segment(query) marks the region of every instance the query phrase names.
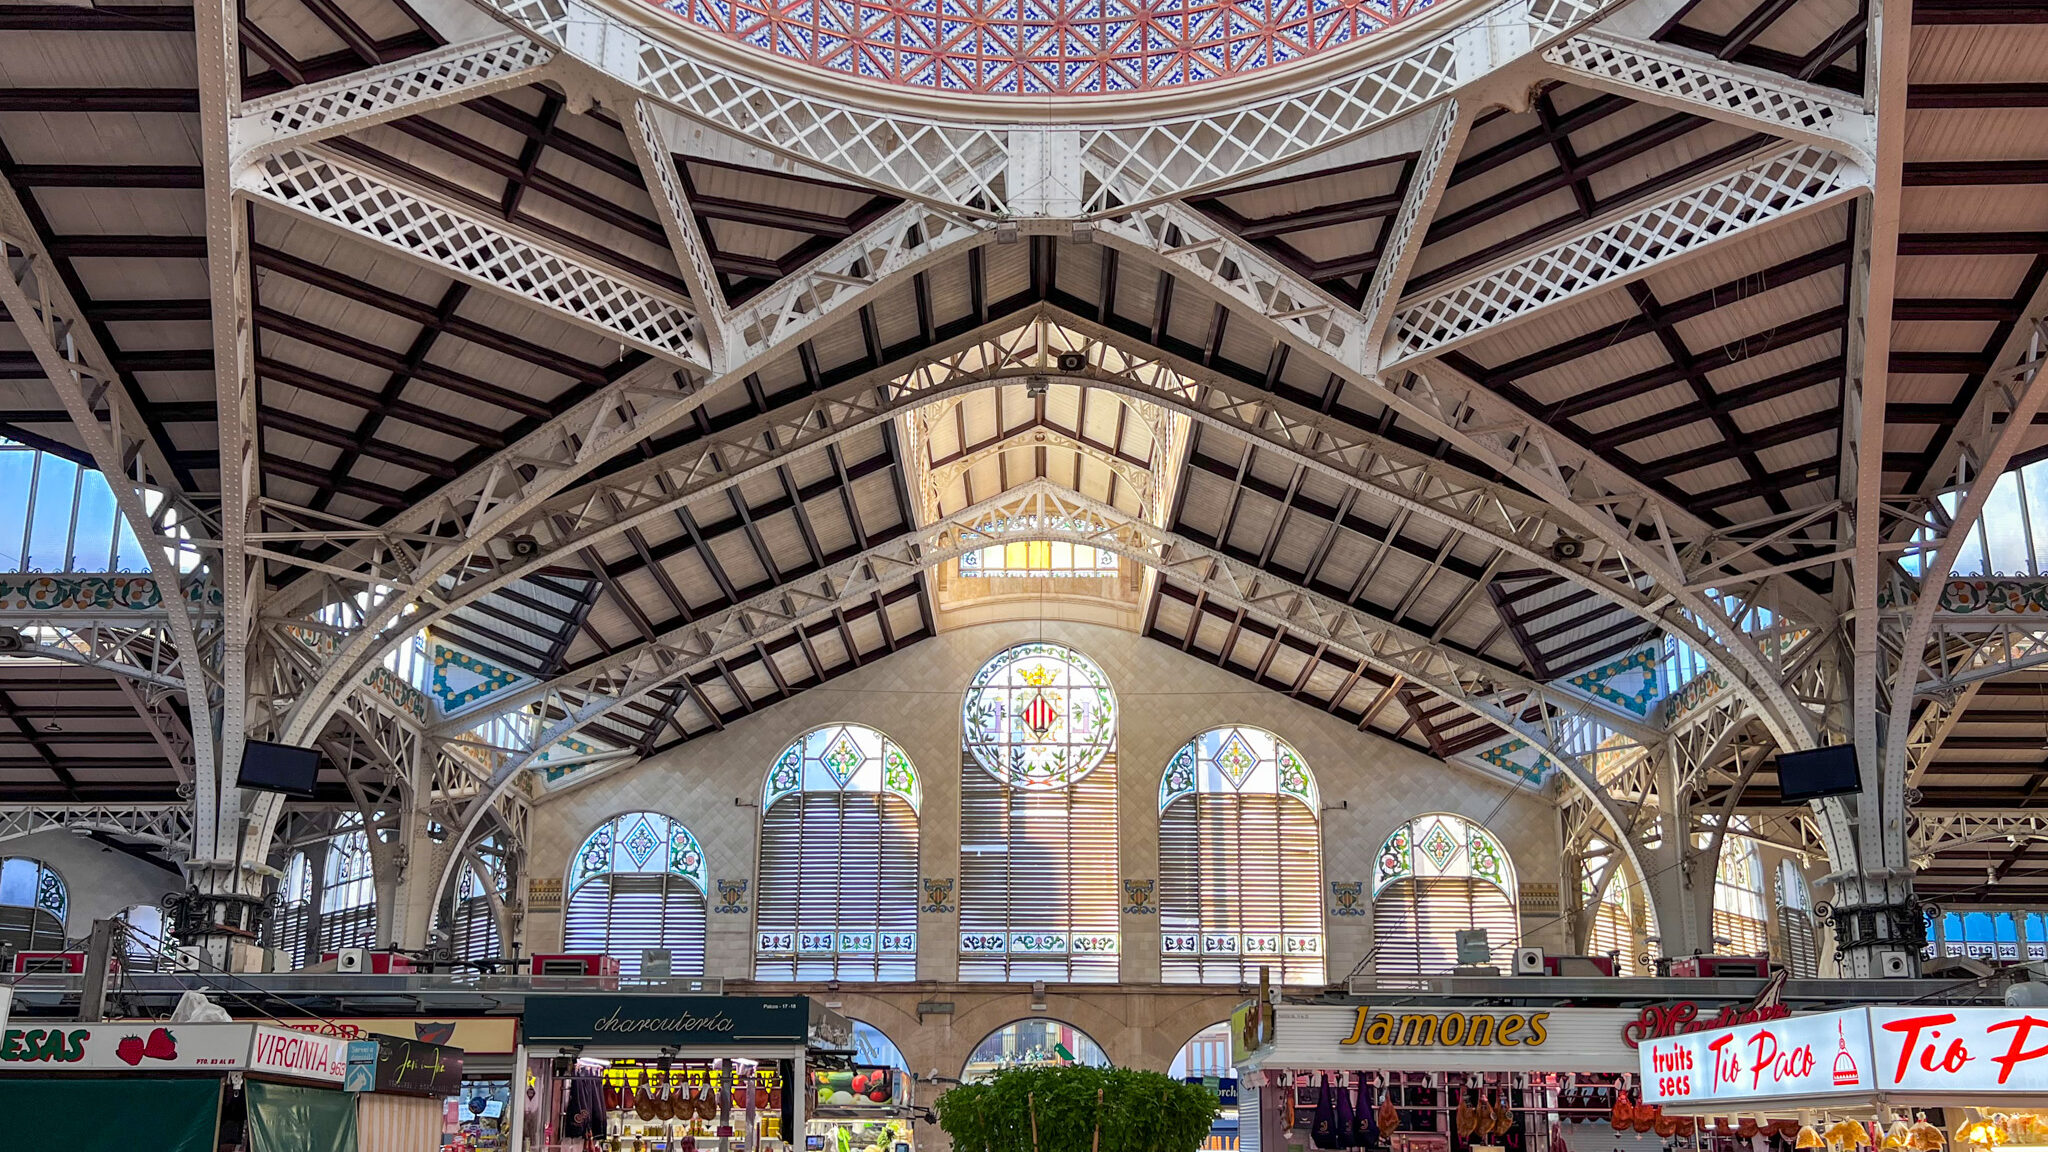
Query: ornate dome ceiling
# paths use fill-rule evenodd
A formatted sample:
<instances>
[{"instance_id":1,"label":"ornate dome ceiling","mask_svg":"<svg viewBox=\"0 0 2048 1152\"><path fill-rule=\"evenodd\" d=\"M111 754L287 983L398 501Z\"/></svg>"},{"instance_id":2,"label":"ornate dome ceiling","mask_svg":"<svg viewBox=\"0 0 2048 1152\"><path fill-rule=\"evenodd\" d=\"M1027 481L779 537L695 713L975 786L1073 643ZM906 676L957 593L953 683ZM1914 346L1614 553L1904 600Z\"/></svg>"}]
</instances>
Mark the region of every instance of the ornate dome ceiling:
<instances>
[{"instance_id":1,"label":"ornate dome ceiling","mask_svg":"<svg viewBox=\"0 0 2048 1152\"><path fill-rule=\"evenodd\" d=\"M1208 82L1279 66L1342 47L1429 8L1431 0L866 0L668 0L659 6L702 29L806 64L869 81L936 90L1009 96L1106 94L1155 90Z\"/></svg>"}]
</instances>

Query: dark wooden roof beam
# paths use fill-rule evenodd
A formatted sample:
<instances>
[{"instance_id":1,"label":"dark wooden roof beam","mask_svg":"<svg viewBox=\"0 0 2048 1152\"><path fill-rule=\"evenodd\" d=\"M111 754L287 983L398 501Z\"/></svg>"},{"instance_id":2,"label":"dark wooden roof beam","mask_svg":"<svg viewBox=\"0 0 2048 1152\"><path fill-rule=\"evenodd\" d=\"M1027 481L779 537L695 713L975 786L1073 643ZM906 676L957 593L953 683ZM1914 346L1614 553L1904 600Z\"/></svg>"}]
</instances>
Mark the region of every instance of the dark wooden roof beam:
<instances>
[{"instance_id":1,"label":"dark wooden roof beam","mask_svg":"<svg viewBox=\"0 0 2048 1152\"><path fill-rule=\"evenodd\" d=\"M0 88L0 112L73 113L196 113L200 109L197 89L162 88ZM14 10L0 6L0 29L5 27L6 13Z\"/></svg>"},{"instance_id":2,"label":"dark wooden roof beam","mask_svg":"<svg viewBox=\"0 0 2048 1152\"><path fill-rule=\"evenodd\" d=\"M192 6L114 4L103 6L52 4L48 5L0 5L0 31L163 32L191 33L195 26Z\"/></svg>"},{"instance_id":3,"label":"dark wooden roof beam","mask_svg":"<svg viewBox=\"0 0 2048 1152\"><path fill-rule=\"evenodd\" d=\"M13 182L22 187L39 188L200 189L204 187L203 169L196 165L138 165L16 165L12 172Z\"/></svg>"}]
</instances>

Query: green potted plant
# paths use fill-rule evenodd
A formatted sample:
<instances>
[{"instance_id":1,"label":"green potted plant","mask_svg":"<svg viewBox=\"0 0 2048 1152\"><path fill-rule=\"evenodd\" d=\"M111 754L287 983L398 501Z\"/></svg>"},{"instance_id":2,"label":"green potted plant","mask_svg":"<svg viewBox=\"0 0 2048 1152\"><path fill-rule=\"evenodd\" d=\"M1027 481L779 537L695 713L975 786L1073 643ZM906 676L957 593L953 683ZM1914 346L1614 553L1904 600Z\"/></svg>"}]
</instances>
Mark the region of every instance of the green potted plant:
<instances>
[{"instance_id":1,"label":"green potted plant","mask_svg":"<svg viewBox=\"0 0 2048 1152\"><path fill-rule=\"evenodd\" d=\"M1215 1092L1155 1072L1060 1065L1009 1068L982 1082L961 1085L940 1096L935 1105L939 1123L952 1139L955 1152L1196 1152L1206 1138L1220 1103Z\"/></svg>"}]
</instances>

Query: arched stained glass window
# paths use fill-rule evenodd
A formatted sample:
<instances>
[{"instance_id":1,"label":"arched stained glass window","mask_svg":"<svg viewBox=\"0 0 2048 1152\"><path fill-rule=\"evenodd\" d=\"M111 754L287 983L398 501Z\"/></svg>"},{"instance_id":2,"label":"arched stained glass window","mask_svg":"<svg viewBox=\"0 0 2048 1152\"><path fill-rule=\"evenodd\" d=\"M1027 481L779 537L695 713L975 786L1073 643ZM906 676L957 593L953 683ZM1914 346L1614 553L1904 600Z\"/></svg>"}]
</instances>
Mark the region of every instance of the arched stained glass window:
<instances>
[{"instance_id":1,"label":"arched stained glass window","mask_svg":"<svg viewBox=\"0 0 2048 1152\"><path fill-rule=\"evenodd\" d=\"M1162 776L1160 788L1160 919L1164 981L1240 984L1266 966L1287 984L1321 984L1325 973L1321 891L1321 845L1317 788L1308 766L1292 747L1262 729L1234 726L1203 732L1173 756Z\"/></svg>"},{"instance_id":2,"label":"arched stained glass window","mask_svg":"<svg viewBox=\"0 0 2048 1152\"><path fill-rule=\"evenodd\" d=\"M343 819L358 826L336 834L328 843L319 903L318 946L322 953L358 947L368 948L377 946L377 917L375 880L371 852L359 816L350 816Z\"/></svg>"},{"instance_id":3,"label":"arched stained glass window","mask_svg":"<svg viewBox=\"0 0 2048 1152\"><path fill-rule=\"evenodd\" d=\"M35 859L26 857L0 857L0 943L12 944L16 951L29 950L38 951L61 950L65 942L65 926L68 913L68 890L55 870Z\"/></svg>"},{"instance_id":4,"label":"arched stained glass window","mask_svg":"<svg viewBox=\"0 0 2048 1152\"><path fill-rule=\"evenodd\" d=\"M682 823L657 812L626 813L600 825L585 841L572 861L564 933L564 951L572 953L604 953L618 958L623 976L638 976L643 949L668 948L673 975L701 975L704 962L706 915L704 857L697 840Z\"/></svg>"},{"instance_id":5,"label":"arched stained glass window","mask_svg":"<svg viewBox=\"0 0 2048 1152\"><path fill-rule=\"evenodd\" d=\"M1115 982L1118 971L1120 896L1116 780L1117 705L1106 675L1081 653L1060 644L1033 641L997 653L972 679L963 703L959 920L962 980Z\"/></svg>"},{"instance_id":6,"label":"arched stained glass window","mask_svg":"<svg viewBox=\"0 0 2048 1152\"><path fill-rule=\"evenodd\" d=\"M1113 753L1117 718L1114 695L1104 674L1094 663L1072 649L1057 644L1027 643L1007 650L985 664L969 685L962 712L968 752L992 777L1015 788L1053 791L1080 780Z\"/></svg>"},{"instance_id":7,"label":"arched stained glass window","mask_svg":"<svg viewBox=\"0 0 2048 1152\"><path fill-rule=\"evenodd\" d=\"M1458 965L1456 935L1460 930L1485 929L1490 949L1498 956L1518 939L1517 886L1513 864L1497 839L1487 829L1458 815L1440 813L1418 816L1395 830L1383 843L1375 865L1374 908L1377 971L1392 974L1442 974Z\"/></svg>"},{"instance_id":8,"label":"arched stained glass window","mask_svg":"<svg viewBox=\"0 0 2048 1152\"><path fill-rule=\"evenodd\" d=\"M914 765L898 745L877 730L857 724L834 724L812 731L791 744L772 764L764 792L756 904L756 978L766 980L913 980L916 976L919 856L918 825L921 785Z\"/></svg>"},{"instance_id":9,"label":"arched stained glass window","mask_svg":"<svg viewBox=\"0 0 2048 1152\"><path fill-rule=\"evenodd\" d=\"M1717 954L1765 956L1769 952L1762 861L1755 842L1742 833L1750 828L1745 818L1737 817L1732 821L1722 844L1716 872L1712 928Z\"/></svg>"}]
</instances>

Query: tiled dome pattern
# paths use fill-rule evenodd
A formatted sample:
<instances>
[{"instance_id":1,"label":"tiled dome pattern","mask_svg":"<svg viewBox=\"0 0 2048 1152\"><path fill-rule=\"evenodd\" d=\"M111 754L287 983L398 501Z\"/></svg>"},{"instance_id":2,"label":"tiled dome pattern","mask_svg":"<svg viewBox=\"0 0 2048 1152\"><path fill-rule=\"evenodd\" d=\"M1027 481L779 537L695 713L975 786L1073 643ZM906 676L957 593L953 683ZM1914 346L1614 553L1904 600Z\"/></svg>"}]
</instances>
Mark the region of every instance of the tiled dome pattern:
<instances>
[{"instance_id":1,"label":"tiled dome pattern","mask_svg":"<svg viewBox=\"0 0 2048 1152\"><path fill-rule=\"evenodd\" d=\"M1433 0L907 0L657 0L663 8L708 30L768 52L867 81L942 91L1003 95L1103 95L1199 84L1285 64L1341 47L1428 8Z\"/></svg>"}]
</instances>

